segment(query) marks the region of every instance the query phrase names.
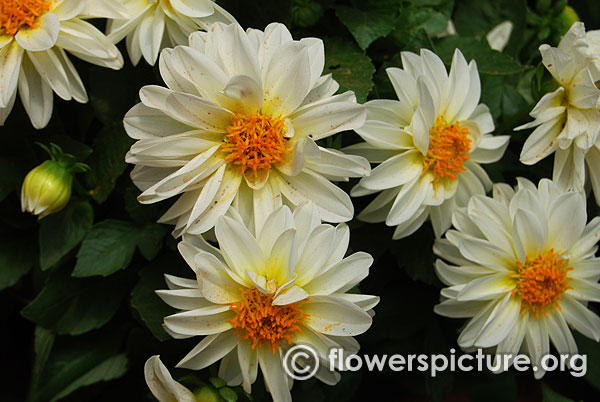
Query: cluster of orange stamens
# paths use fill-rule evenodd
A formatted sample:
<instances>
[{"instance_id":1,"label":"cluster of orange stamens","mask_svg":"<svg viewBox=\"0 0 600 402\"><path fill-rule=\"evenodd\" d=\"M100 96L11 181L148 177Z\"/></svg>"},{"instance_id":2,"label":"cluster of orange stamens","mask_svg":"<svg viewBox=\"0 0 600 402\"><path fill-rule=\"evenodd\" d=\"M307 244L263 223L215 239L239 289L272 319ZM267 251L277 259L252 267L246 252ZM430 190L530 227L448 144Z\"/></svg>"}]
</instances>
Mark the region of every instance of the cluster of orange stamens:
<instances>
[{"instance_id":1,"label":"cluster of orange stamens","mask_svg":"<svg viewBox=\"0 0 600 402\"><path fill-rule=\"evenodd\" d=\"M50 10L51 1L45 0L2 0L0 3L0 34L5 33L3 34L13 35L17 33L21 27L37 27L36 19Z\"/></svg>"},{"instance_id":2,"label":"cluster of orange stamens","mask_svg":"<svg viewBox=\"0 0 600 402\"><path fill-rule=\"evenodd\" d=\"M440 115L436 119L429 133L429 148L423 162L423 174L432 171L435 176L435 182L444 178L457 179L456 175L464 170L463 164L469 159L468 153L470 150L471 140L468 136L469 132L468 128L460 127L458 122L452 124L448 124L444 117Z\"/></svg>"},{"instance_id":3,"label":"cluster of orange stamens","mask_svg":"<svg viewBox=\"0 0 600 402\"><path fill-rule=\"evenodd\" d=\"M242 174L250 170L249 179L261 178L275 166L279 166L284 160L285 153L289 152L286 148L286 139L284 135L286 130L284 119L259 113L255 114L237 114L233 117L231 125L227 127L227 134L224 143L221 147L221 151L226 153L225 161L238 166Z\"/></svg>"},{"instance_id":4,"label":"cluster of orange stamens","mask_svg":"<svg viewBox=\"0 0 600 402\"><path fill-rule=\"evenodd\" d=\"M552 311L555 307L560 310L560 306L557 302L562 298L562 294L567 290L573 288L569 284L571 278L567 276L568 271L574 269L568 266L568 261L562 258L551 249L546 253L541 253L533 260L526 258L525 264L517 261L518 272L513 276L519 280L517 286L511 294L520 296L522 301L521 308L521 313L524 314L528 311L535 317L539 319L541 313L548 317L548 306Z\"/></svg>"},{"instance_id":5,"label":"cluster of orange stamens","mask_svg":"<svg viewBox=\"0 0 600 402\"><path fill-rule=\"evenodd\" d=\"M281 342L286 340L289 345L293 340L291 336L302 331L298 324L303 323L307 316L299 307L304 301L281 306L273 304L273 294L264 294L256 288L252 289L241 289L242 298L239 302L231 304L231 310L236 313L235 317L231 320L234 330L241 338L249 341L253 350L267 344L273 353L277 351Z\"/></svg>"}]
</instances>

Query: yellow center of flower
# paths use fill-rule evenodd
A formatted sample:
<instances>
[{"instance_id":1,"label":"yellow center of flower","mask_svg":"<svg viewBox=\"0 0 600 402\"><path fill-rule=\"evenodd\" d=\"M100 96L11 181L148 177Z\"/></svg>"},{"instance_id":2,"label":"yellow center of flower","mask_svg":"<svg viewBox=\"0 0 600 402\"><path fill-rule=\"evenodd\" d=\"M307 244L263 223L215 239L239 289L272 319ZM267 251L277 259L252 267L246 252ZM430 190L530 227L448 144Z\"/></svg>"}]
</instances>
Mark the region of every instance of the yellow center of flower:
<instances>
[{"instance_id":1,"label":"yellow center of flower","mask_svg":"<svg viewBox=\"0 0 600 402\"><path fill-rule=\"evenodd\" d=\"M239 334L241 338L249 341L253 350L264 345L268 345L274 354L283 340L291 344L293 335L302 331L298 325L303 323L307 316L299 307L305 300L283 306L273 305L273 294L264 294L255 288L253 289L240 289L243 298L238 302L231 304L230 309L236 313L235 317L231 320L235 333Z\"/></svg>"},{"instance_id":2,"label":"yellow center of flower","mask_svg":"<svg viewBox=\"0 0 600 402\"><path fill-rule=\"evenodd\" d=\"M568 271L574 269L568 266L568 261L550 249L550 251L541 253L533 260L526 258L525 263L517 262L518 273L513 276L518 279L517 287L513 290L512 294L520 296L522 301L521 308L522 315L528 311L539 320L540 312L548 317L548 306L552 311L556 306L560 311L560 306L557 302L562 298L562 294L567 290L572 288L569 284L571 278L567 276Z\"/></svg>"},{"instance_id":3,"label":"yellow center of flower","mask_svg":"<svg viewBox=\"0 0 600 402\"><path fill-rule=\"evenodd\" d=\"M448 124L444 117L440 115L436 119L429 133L429 148L423 162L423 174L431 171L435 176L435 183L443 178L456 179L456 175L464 170L463 164L469 159L468 151L470 150L471 140L468 136L469 132L468 128L460 127L459 122Z\"/></svg>"},{"instance_id":4,"label":"yellow center of flower","mask_svg":"<svg viewBox=\"0 0 600 402\"><path fill-rule=\"evenodd\" d=\"M51 4L51 0L1 0L0 5L0 33L4 32L5 34L12 35L16 34L22 26L31 27L37 27L36 22L37 18L49 11Z\"/></svg>"},{"instance_id":5,"label":"yellow center of flower","mask_svg":"<svg viewBox=\"0 0 600 402\"><path fill-rule=\"evenodd\" d=\"M262 179L266 173L283 162L285 153L290 152L286 148L286 139L284 135L286 131L284 119L265 115L259 112L255 114L237 114L233 117L231 125L227 127L227 134L223 144L220 149L226 154L225 161L238 166L242 174L250 170L250 178L255 179L260 175Z\"/></svg>"}]
</instances>

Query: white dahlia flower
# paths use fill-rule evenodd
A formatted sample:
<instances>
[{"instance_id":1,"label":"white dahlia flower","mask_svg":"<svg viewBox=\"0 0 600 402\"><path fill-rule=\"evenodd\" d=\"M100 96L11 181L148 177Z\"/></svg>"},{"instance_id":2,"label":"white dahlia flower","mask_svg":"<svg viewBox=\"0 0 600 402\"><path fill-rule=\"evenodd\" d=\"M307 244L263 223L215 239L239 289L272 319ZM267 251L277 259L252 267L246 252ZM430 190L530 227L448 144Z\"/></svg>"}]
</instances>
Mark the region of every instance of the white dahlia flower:
<instances>
[{"instance_id":1,"label":"white dahlia flower","mask_svg":"<svg viewBox=\"0 0 600 402\"><path fill-rule=\"evenodd\" d=\"M156 399L160 402L195 402L198 400L191 391L187 388L173 379L168 370L162 362L157 354L156 355L149 358L144 365L144 373L146 382L150 390Z\"/></svg>"},{"instance_id":2,"label":"white dahlia flower","mask_svg":"<svg viewBox=\"0 0 600 402\"><path fill-rule=\"evenodd\" d=\"M543 63L558 85L556 90L543 96L530 114L535 120L514 129L518 130L536 127L524 144L520 159L523 164L531 165L555 152L553 179L557 185L566 190L582 190L586 180L586 171L585 167L586 155L593 149L593 153L587 160L597 200L600 200L600 154L597 148L600 144L596 145L600 128L600 90L596 84L600 77L600 53L594 56L582 22L575 22L562 39L557 48L544 44L539 47Z\"/></svg>"},{"instance_id":3,"label":"white dahlia flower","mask_svg":"<svg viewBox=\"0 0 600 402\"><path fill-rule=\"evenodd\" d=\"M150 66L155 64L160 51L164 48L188 44L188 36L199 29L207 29L212 23L219 22L230 23L236 21L231 15L211 0L112 0L126 9L127 17L110 19L107 25L107 34L115 44L126 37L126 45L132 64L137 66L142 56Z\"/></svg>"},{"instance_id":4,"label":"white dahlia flower","mask_svg":"<svg viewBox=\"0 0 600 402\"><path fill-rule=\"evenodd\" d=\"M137 199L143 203L152 203L181 195L160 221L176 224L174 236L184 232L199 234L208 231L233 203L245 219L253 219L258 227L267 215L283 203L293 206L312 199L317 205L322 219L331 222L349 221L353 216L353 207L349 196L329 180L341 181L368 174L371 169L367 160L318 146L315 141L362 125L366 115L365 107L358 104L352 91L334 95L339 86L329 75L321 76L324 65L324 49L322 40L310 37L295 42L284 25L271 23L264 32L256 30L243 31L239 25L216 23L206 32L196 32L190 36L190 45L163 50L160 61L161 75L169 87L147 86L140 90L141 103L130 110L124 120L127 133L137 141L126 156L127 162L137 165L132 172L132 180L143 192Z\"/></svg>"},{"instance_id":5,"label":"white dahlia flower","mask_svg":"<svg viewBox=\"0 0 600 402\"><path fill-rule=\"evenodd\" d=\"M369 254L358 252L344 258L349 242L349 229L344 223L336 227L320 223L319 212L312 202L298 207L292 215L287 206L282 206L269 215L263 227L256 235L241 223L241 218L233 208L230 216L219 217L215 230L220 249L210 246L199 236L186 235L179 245L179 250L194 272L197 279L186 279L165 275L169 289L156 292L167 304L184 311L164 318L164 328L175 338L205 337L178 363L178 367L200 370L220 360L219 376L231 386L242 384L246 392L250 392L260 366L268 389L275 401L290 401L291 379L282 368L282 357L295 343L312 346L322 363L315 376L327 384L335 384L340 378L339 373L330 371L326 358L330 348L335 347L354 353L360 348L354 337L368 330L372 321L371 310L379 301L378 297L346 292L354 287L367 276L373 260Z\"/></svg>"},{"instance_id":6,"label":"white dahlia flower","mask_svg":"<svg viewBox=\"0 0 600 402\"><path fill-rule=\"evenodd\" d=\"M450 226L452 212L458 206L464 206L473 194L485 194L493 185L480 164L495 162L501 158L508 144L509 136L491 136L494 124L487 105L480 104L480 81L475 61L467 62L458 48L454 54L449 76L441 59L430 50L422 50L420 56L409 52L401 54L404 69L388 67L387 72L399 100L374 100L367 102L367 121L357 132L366 142L347 147L344 151L367 157L372 163L381 163L351 191L355 197L381 192L357 217L367 222L385 221L388 226L397 226L393 239L406 237L418 229L430 217L437 238Z\"/></svg>"},{"instance_id":7,"label":"white dahlia flower","mask_svg":"<svg viewBox=\"0 0 600 402\"><path fill-rule=\"evenodd\" d=\"M577 347L570 328L574 328L584 335L598 341L600 337L600 318L587 308L588 302L600 302L600 260L595 255L600 234L600 218L596 217L587 225L585 198L581 192L562 192L558 186L548 179L541 180L537 189L529 180L519 179L516 190L505 184L494 185L493 197L474 196L465 208L458 209L453 216L454 230L449 230L444 239L437 240L434 249L435 253L446 261L436 260L436 271L439 277L448 287L441 291L442 302L434 308L436 313L453 318L471 318L458 337L458 344L465 349L495 347L497 355L514 355L520 351L529 353L533 364L539 368L534 374L538 379L545 374L540 362L542 357L549 353L549 340L560 354L576 354Z\"/></svg>"},{"instance_id":8,"label":"white dahlia flower","mask_svg":"<svg viewBox=\"0 0 600 402\"><path fill-rule=\"evenodd\" d=\"M81 19L87 2L80 0L3 0L0 4L0 125L4 124L14 105L18 88L21 100L33 126L38 129L44 128L51 118L53 107L53 91L64 100L74 99L83 104L89 100L81 79L66 52L93 64L119 70L123 65L123 60L119 51L109 39L91 24Z\"/></svg>"}]
</instances>

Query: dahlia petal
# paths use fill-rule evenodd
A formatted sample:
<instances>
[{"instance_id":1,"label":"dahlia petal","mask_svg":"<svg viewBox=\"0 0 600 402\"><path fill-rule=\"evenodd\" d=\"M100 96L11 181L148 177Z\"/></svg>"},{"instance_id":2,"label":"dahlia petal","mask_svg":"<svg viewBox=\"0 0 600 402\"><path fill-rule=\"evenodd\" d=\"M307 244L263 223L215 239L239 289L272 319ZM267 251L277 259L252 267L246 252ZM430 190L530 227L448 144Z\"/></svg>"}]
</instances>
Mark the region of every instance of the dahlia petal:
<instances>
[{"instance_id":1,"label":"dahlia petal","mask_svg":"<svg viewBox=\"0 0 600 402\"><path fill-rule=\"evenodd\" d=\"M53 47L56 43L61 23L56 15L50 12L49 12L38 18L38 26L34 28L26 27L21 27L15 36L16 42L24 49L29 51L38 52L47 50Z\"/></svg>"},{"instance_id":2,"label":"dahlia petal","mask_svg":"<svg viewBox=\"0 0 600 402\"><path fill-rule=\"evenodd\" d=\"M342 190L321 176L306 169L296 176L286 176L272 172L281 192L292 204L297 205L309 200L314 202L318 208L322 219L329 222L343 222L348 221L352 218L354 210L352 203L348 195Z\"/></svg>"},{"instance_id":3,"label":"dahlia petal","mask_svg":"<svg viewBox=\"0 0 600 402\"><path fill-rule=\"evenodd\" d=\"M23 54L23 50L16 41L13 41L0 49L0 107L6 107L14 97L16 91L20 68Z\"/></svg>"},{"instance_id":4,"label":"dahlia petal","mask_svg":"<svg viewBox=\"0 0 600 402\"><path fill-rule=\"evenodd\" d=\"M211 365L222 358L234 349L238 345L237 335L233 334L233 331L228 331L209 335L204 338L178 363L176 367L181 368L185 368L193 370L200 370Z\"/></svg>"},{"instance_id":5,"label":"dahlia petal","mask_svg":"<svg viewBox=\"0 0 600 402\"><path fill-rule=\"evenodd\" d=\"M312 296L303 306L303 310L309 317L307 318L306 325L316 331L325 335L352 336L358 335L365 332L370 326L372 322L370 315L352 303L334 296Z\"/></svg>"},{"instance_id":6,"label":"dahlia petal","mask_svg":"<svg viewBox=\"0 0 600 402\"><path fill-rule=\"evenodd\" d=\"M422 160L422 156L418 150L410 150L399 154L387 160L373 169L370 175L361 179L361 185L370 190L383 190L399 186L405 184L414 180L417 176L421 174L423 167Z\"/></svg>"},{"instance_id":7,"label":"dahlia petal","mask_svg":"<svg viewBox=\"0 0 600 402\"><path fill-rule=\"evenodd\" d=\"M218 221L215 227L215 233L220 245L222 253L229 265L239 276L243 277L246 270L250 270L256 273L260 274L264 271L266 259L256 240L248 230L240 223L226 216L222 216Z\"/></svg>"},{"instance_id":8,"label":"dahlia petal","mask_svg":"<svg viewBox=\"0 0 600 402\"><path fill-rule=\"evenodd\" d=\"M329 295L337 292L341 289L345 289L348 285L354 286L368 275L369 269L373 262L373 259L368 253L358 252L348 257L347 257L325 271L316 276L303 286L303 289L311 295Z\"/></svg>"},{"instance_id":9,"label":"dahlia petal","mask_svg":"<svg viewBox=\"0 0 600 402\"><path fill-rule=\"evenodd\" d=\"M279 353L273 353L268 348L264 347L258 350L258 361L265 380L265 382L273 400L279 402L291 402L292 400L285 373L282 366L282 362Z\"/></svg>"},{"instance_id":10,"label":"dahlia petal","mask_svg":"<svg viewBox=\"0 0 600 402\"><path fill-rule=\"evenodd\" d=\"M178 12L188 17L197 18L205 17L211 15L214 11L211 1L205 0L170 0L171 6Z\"/></svg>"},{"instance_id":11,"label":"dahlia petal","mask_svg":"<svg viewBox=\"0 0 600 402\"><path fill-rule=\"evenodd\" d=\"M159 356L155 355L148 359L144 366L144 371L146 382L150 390L157 400L161 401L169 401L174 400L178 402L193 402L196 400L192 392L180 384L173 380L172 376L164 365L160 360Z\"/></svg>"},{"instance_id":12,"label":"dahlia petal","mask_svg":"<svg viewBox=\"0 0 600 402\"><path fill-rule=\"evenodd\" d=\"M48 123L52 115L53 107L53 95L52 90L42 79L31 62L28 57L24 57L22 61L21 70L19 80L19 94L24 107L31 120L33 126L37 129L43 129Z\"/></svg>"}]
</instances>

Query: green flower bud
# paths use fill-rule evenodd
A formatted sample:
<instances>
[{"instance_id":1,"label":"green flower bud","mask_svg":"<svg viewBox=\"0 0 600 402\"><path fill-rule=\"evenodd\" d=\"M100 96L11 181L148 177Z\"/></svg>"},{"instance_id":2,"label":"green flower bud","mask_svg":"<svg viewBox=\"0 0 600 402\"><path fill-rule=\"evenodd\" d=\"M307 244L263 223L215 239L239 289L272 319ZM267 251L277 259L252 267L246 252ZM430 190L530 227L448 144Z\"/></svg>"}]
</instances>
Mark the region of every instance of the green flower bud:
<instances>
[{"instance_id":1,"label":"green flower bud","mask_svg":"<svg viewBox=\"0 0 600 402\"><path fill-rule=\"evenodd\" d=\"M558 17L556 23L556 28L560 35L565 35L574 23L580 20L579 16L573 8L567 5L562 11Z\"/></svg>"},{"instance_id":2,"label":"green flower bud","mask_svg":"<svg viewBox=\"0 0 600 402\"><path fill-rule=\"evenodd\" d=\"M28 173L23 183L21 195L21 202L22 212L26 211L38 216L40 219L48 215L59 211L67 205L71 195L72 183L73 178L69 171L63 167L57 162L52 160L48 160L43 163L32 170Z\"/></svg>"},{"instance_id":3,"label":"green flower bud","mask_svg":"<svg viewBox=\"0 0 600 402\"><path fill-rule=\"evenodd\" d=\"M27 211L35 215L40 219L48 215L62 210L68 203L71 197L73 177L72 173L89 169L86 164L78 163L72 155L64 154L60 148L56 144L51 144L50 148L46 147L42 144L38 144L48 152L52 159L47 160L40 165L31 170L26 176L22 186L21 195L21 206L23 212Z\"/></svg>"},{"instance_id":4,"label":"green flower bud","mask_svg":"<svg viewBox=\"0 0 600 402\"><path fill-rule=\"evenodd\" d=\"M210 386L203 386L195 391L194 394L196 401L201 402L221 402L223 401L217 390Z\"/></svg>"}]
</instances>

